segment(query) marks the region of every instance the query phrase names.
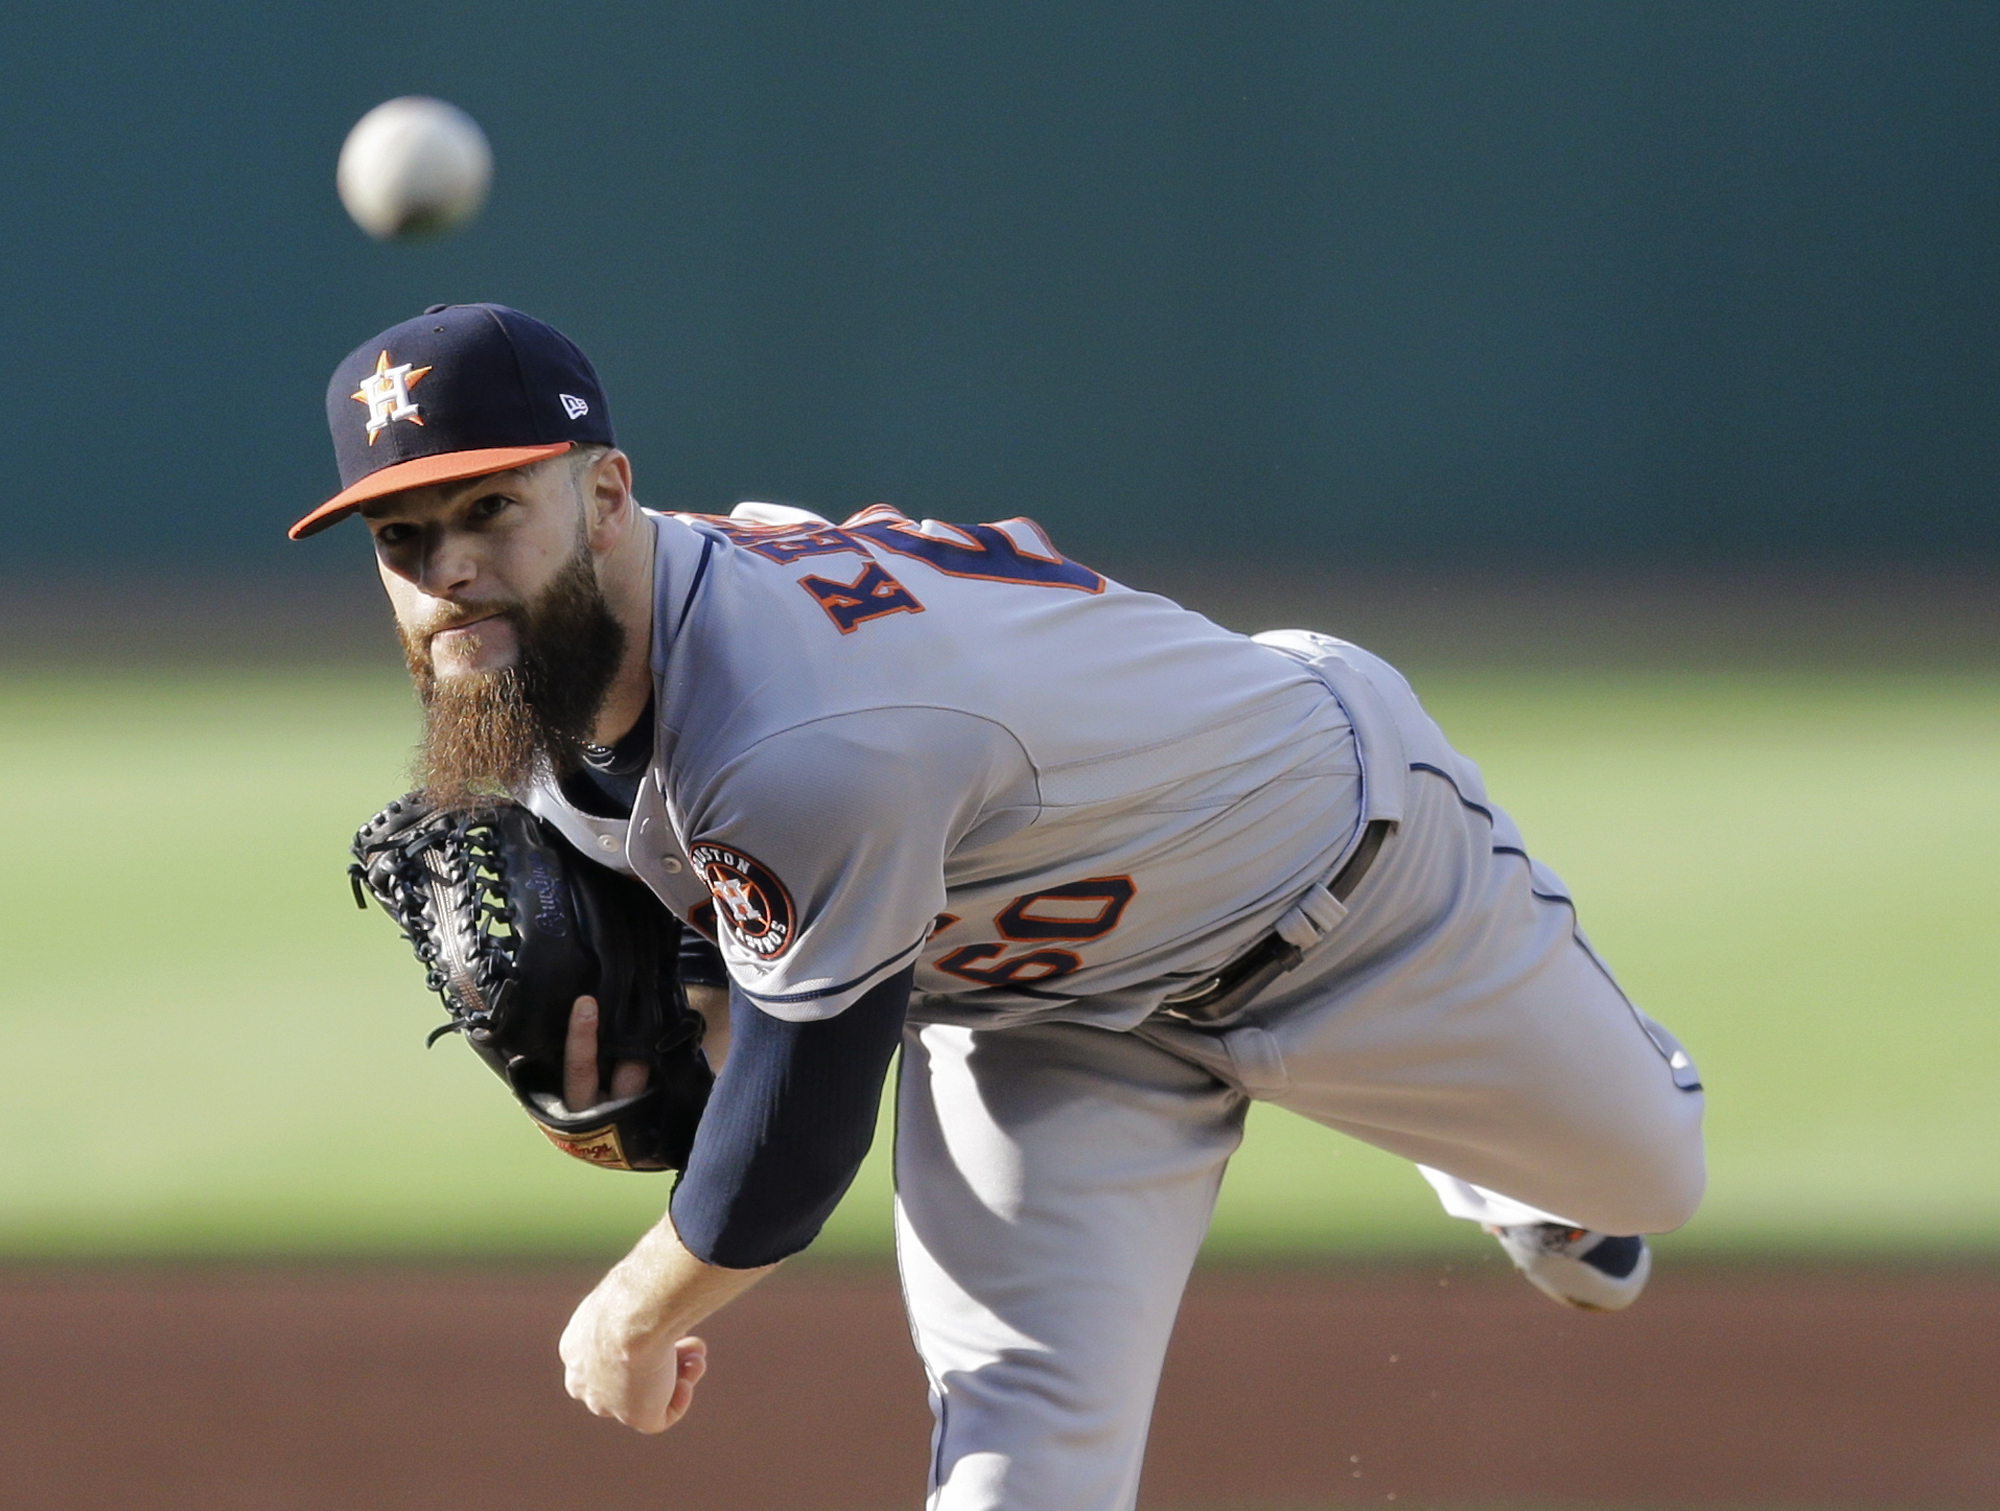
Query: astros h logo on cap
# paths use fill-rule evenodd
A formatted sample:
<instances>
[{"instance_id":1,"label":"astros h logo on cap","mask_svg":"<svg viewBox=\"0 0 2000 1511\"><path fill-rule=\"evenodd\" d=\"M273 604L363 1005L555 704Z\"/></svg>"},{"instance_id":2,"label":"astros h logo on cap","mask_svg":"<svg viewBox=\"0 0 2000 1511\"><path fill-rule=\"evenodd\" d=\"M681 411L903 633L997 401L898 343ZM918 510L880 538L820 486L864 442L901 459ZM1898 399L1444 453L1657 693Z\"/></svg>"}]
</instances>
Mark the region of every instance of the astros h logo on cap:
<instances>
[{"instance_id":1,"label":"astros h logo on cap","mask_svg":"<svg viewBox=\"0 0 2000 1511\"><path fill-rule=\"evenodd\" d=\"M474 304L433 307L357 346L335 370L327 391L327 415L343 488L291 527L290 538L301 539L336 523L370 500L408 489L510 470L585 445L616 445L607 403L591 363L575 345L552 327L503 305Z\"/></svg>"},{"instance_id":2,"label":"astros h logo on cap","mask_svg":"<svg viewBox=\"0 0 2000 1511\"><path fill-rule=\"evenodd\" d=\"M367 406L369 411L366 428L369 446L373 446L378 433L397 420L405 420L418 425L423 424L420 407L410 398L410 390L433 369L429 366L417 368L407 363L391 367L389 352L385 349L378 358L374 373L365 378L351 397Z\"/></svg>"}]
</instances>

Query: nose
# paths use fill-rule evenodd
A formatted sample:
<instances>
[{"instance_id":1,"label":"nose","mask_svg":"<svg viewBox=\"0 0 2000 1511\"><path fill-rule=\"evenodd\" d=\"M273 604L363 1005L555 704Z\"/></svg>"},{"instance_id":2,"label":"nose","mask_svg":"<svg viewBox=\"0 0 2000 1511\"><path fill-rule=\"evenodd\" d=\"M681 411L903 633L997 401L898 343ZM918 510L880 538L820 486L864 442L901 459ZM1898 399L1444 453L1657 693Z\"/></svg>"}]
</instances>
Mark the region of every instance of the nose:
<instances>
[{"instance_id":1,"label":"nose","mask_svg":"<svg viewBox=\"0 0 2000 1511\"><path fill-rule=\"evenodd\" d=\"M461 597L477 578L476 554L460 532L448 530L427 530L424 535L414 583L427 595L436 598Z\"/></svg>"}]
</instances>

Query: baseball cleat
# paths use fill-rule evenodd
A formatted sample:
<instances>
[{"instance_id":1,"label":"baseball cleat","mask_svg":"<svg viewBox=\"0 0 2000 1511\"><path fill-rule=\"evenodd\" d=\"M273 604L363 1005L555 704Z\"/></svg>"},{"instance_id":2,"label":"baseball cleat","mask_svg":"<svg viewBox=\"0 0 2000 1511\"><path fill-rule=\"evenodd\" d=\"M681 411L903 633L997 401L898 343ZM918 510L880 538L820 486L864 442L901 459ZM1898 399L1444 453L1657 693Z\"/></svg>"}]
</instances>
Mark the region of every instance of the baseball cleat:
<instances>
[{"instance_id":1,"label":"baseball cleat","mask_svg":"<svg viewBox=\"0 0 2000 1511\"><path fill-rule=\"evenodd\" d=\"M1611 1236L1580 1228L1545 1222L1512 1226L1488 1226L1485 1230L1495 1237L1516 1267L1533 1286L1557 1301L1581 1309L1606 1312L1622 1310L1638 1298L1651 1272L1650 1248L1642 1236Z\"/></svg>"}]
</instances>

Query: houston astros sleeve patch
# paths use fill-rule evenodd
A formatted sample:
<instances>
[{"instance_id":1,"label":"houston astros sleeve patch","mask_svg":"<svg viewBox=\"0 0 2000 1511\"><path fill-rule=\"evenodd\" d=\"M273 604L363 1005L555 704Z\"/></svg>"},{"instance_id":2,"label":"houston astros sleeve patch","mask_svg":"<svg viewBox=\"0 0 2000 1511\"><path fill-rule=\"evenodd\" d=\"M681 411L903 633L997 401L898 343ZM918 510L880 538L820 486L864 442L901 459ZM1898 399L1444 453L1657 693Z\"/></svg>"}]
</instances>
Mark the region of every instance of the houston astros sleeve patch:
<instances>
[{"instance_id":1,"label":"houston astros sleeve patch","mask_svg":"<svg viewBox=\"0 0 2000 1511\"><path fill-rule=\"evenodd\" d=\"M689 853L695 868L715 900L717 925L736 943L762 962L776 961L789 950L797 931L796 913L789 892L771 869L738 848L710 841L693 844Z\"/></svg>"}]
</instances>

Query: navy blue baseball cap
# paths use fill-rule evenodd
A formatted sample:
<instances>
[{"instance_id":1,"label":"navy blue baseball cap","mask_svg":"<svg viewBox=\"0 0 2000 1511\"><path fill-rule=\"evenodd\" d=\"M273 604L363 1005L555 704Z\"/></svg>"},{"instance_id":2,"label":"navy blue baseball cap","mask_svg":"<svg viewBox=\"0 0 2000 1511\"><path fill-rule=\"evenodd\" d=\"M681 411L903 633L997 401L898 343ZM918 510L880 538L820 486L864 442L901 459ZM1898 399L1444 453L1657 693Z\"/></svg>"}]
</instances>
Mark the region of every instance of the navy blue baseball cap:
<instances>
[{"instance_id":1,"label":"navy blue baseball cap","mask_svg":"<svg viewBox=\"0 0 2000 1511\"><path fill-rule=\"evenodd\" d=\"M368 501L408 489L510 470L585 445L615 445L607 401L590 362L574 344L552 327L503 305L434 305L422 315L392 327L359 346L334 370L325 403L343 489L290 527L295 541L333 525Z\"/></svg>"}]
</instances>

